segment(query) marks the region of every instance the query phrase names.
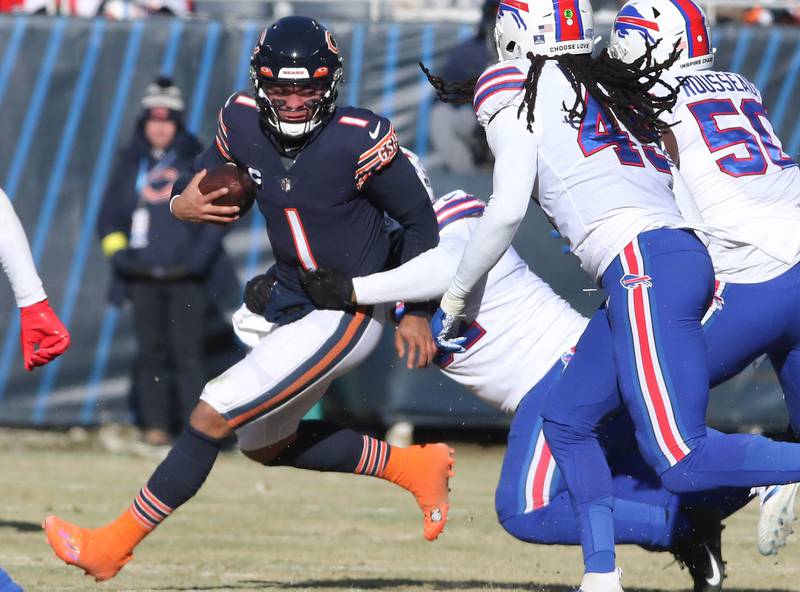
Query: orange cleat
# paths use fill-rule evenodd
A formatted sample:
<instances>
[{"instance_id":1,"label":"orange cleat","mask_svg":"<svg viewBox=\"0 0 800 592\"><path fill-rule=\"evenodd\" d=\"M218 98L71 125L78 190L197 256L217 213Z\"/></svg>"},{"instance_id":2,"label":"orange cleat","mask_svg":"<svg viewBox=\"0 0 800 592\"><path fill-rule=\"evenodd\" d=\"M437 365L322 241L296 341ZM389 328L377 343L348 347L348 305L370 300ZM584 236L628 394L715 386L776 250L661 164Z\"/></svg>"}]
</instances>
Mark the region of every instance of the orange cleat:
<instances>
[{"instance_id":1,"label":"orange cleat","mask_svg":"<svg viewBox=\"0 0 800 592\"><path fill-rule=\"evenodd\" d=\"M424 538L430 541L436 540L445 527L449 506L449 478L454 476L454 450L444 443L416 445L405 448L397 448L393 447L384 476L409 491L414 495L419 506L423 511L424 529Z\"/></svg>"},{"instance_id":2,"label":"orange cleat","mask_svg":"<svg viewBox=\"0 0 800 592\"><path fill-rule=\"evenodd\" d=\"M82 528L52 515L46 518L42 526L46 533L48 542L58 557L66 563L81 568L88 575L94 577L97 582L113 578L133 557L132 551L124 545L110 528L90 529Z\"/></svg>"}]
</instances>

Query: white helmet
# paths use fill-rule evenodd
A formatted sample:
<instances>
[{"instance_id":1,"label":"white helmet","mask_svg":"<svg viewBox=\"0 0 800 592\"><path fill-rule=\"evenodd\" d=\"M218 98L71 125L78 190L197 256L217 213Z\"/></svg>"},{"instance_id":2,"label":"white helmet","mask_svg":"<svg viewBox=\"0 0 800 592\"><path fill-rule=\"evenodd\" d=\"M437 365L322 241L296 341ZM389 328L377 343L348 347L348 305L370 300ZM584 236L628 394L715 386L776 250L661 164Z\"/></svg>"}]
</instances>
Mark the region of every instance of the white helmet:
<instances>
[{"instance_id":1,"label":"white helmet","mask_svg":"<svg viewBox=\"0 0 800 592\"><path fill-rule=\"evenodd\" d=\"M565 54L591 54L594 47L593 13L589 0L500 0L495 29L495 41L498 53L502 60L524 58L530 51L535 55L548 57Z\"/></svg>"},{"instance_id":2,"label":"white helmet","mask_svg":"<svg viewBox=\"0 0 800 592\"><path fill-rule=\"evenodd\" d=\"M693 0L630 0L618 11L610 37L608 52L611 57L630 64L645 54L648 45L652 45L662 40L652 54L655 62L663 62L668 59L676 43L681 52L680 57L670 69L707 69L713 65L714 51L711 45L710 32L704 12Z\"/></svg>"},{"instance_id":3,"label":"white helmet","mask_svg":"<svg viewBox=\"0 0 800 592\"><path fill-rule=\"evenodd\" d=\"M436 199L431 182L429 178L426 170L419 156L411 150L401 146L401 150L413 166L417 175L425 188L432 203L436 201Z\"/></svg>"}]
</instances>

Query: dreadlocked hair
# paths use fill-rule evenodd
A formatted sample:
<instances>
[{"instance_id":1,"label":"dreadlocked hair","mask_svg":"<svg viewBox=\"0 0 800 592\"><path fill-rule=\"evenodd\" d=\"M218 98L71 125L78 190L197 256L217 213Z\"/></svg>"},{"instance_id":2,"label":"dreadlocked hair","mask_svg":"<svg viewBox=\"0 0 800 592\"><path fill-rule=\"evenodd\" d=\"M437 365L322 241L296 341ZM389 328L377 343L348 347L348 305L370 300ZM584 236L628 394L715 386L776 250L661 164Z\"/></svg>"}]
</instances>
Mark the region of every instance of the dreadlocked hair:
<instances>
[{"instance_id":1,"label":"dreadlocked hair","mask_svg":"<svg viewBox=\"0 0 800 592\"><path fill-rule=\"evenodd\" d=\"M661 81L660 74L674 64L680 53L676 45L668 58L663 62L656 62L651 54L661 40L654 44L648 44L645 54L630 64L611 58L605 49L597 56L567 54L551 57L537 56L529 52L526 57L531 61L526 80L524 98L517 114L527 110L528 129L532 130L538 83L545 61L552 60L557 62L575 92L575 101L571 107L561 104L569 117L576 121L581 121L586 112L587 93L597 100L608 116L612 115L641 142L646 143L656 141L661 133L671 127L658 117L675 106L679 90ZM666 90L653 95L652 90L660 85Z\"/></svg>"},{"instance_id":2,"label":"dreadlocked hair","mask_svg":"<svg viewBox=\"0 0 800 592\"><path fill-rule=\"evenodd\" d=\"M419 66L436 92L438 100L446 103L459 104L468 104L472 102L475 86L478 80L478 77L462 81L446 81L441 77L432 74L429 69L425 67L423 63L419 61Z\"/></svg>"}]
</instances>

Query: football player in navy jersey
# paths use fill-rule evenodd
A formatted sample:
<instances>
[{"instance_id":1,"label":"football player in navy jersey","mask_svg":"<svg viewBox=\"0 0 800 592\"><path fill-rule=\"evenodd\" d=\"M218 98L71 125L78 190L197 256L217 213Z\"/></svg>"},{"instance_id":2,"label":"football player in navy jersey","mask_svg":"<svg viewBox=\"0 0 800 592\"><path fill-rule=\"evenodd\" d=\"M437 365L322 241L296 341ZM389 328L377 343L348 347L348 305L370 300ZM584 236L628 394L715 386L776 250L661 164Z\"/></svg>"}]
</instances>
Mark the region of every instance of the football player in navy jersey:
<instances>
[{"instance_id":1,"label":"football player in navy jersey","mask_svg":"<svg viewBox=\"0 0 800 592\"><path fill-rule=\"evenodd\" d=\"M426 190L400 149L391 122L365 109L334 106L343 65L333 35L317 22L307 17L286 17L263 31L251 59L252 92L235 92L221 109L215 142L196 159L193 176L186 175L174 185L171 209L177 219L199 222L228 223L237 218L238 207L212 204L226 189L203 195L198 186L206 171L230 161L247 170L257 185L257 203L267 222L267 231L276 260L275 280L264 315L273 328L244 359L207 384L184 432L127 509L114 521L98 529L81 528L50 515L44 523L49 543L61 559L101 581L113 577L132 557L133 548L162 521L197 492L211 470L224 439L235 433L240 447L249 458L267 465L280 458L282 464L379 476L412 491L424 513L426 539L436 538L446 522L448 482L453 462L450 449L442 444L396 448L346 429L297 430L301 419L323 394L332 381L364 360L379 342L385 312L379 307L351 307L346 311L317 310L301 288L299 276L322 265L339 269L352 277L371 274L386 266L391 244L383 225L385 213L405 228L399 257L403 262L437 245L437 221ZM407 324L420 324L420 336L428 319L411 315Z\"/></svg>"}]
</instances>

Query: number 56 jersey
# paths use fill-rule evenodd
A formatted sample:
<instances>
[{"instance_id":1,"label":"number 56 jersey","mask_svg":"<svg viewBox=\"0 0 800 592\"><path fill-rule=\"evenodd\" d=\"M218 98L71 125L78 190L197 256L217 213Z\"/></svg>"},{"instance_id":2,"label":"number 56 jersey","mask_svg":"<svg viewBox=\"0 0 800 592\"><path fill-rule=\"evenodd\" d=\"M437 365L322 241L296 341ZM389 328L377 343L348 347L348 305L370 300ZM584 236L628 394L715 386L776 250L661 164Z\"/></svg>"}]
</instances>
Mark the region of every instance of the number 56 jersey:
<instances>
[{"instance_id":1,"label":"number 56 jersey","mask_svg":"<svg viewBox=\"0 0 800 592\"><path fill-rule=\"evenodd\" d=\"M800 261L800 171L796 162L784 152L769 120L759 90L742 76L734 73L705 70L686 75L662 74L662 80L674 88L680 85L678 102L672 112L662 116L671 125L679 150L681 171L705 222L713 227L709 249L718 279L743 283L768 281Z\"/></svg>"},{"instance_id":2,"label":"number 56 jersey","mask_svg":"<svg viewBox=\"0 0 800 592\"><path fill-rule=\"evenodd\" d=\"M602 109L599 103L587 94L586 111L582 121L574 121L566 112L575 103L576 95L570 82L558 64L548 60L544 65L538 83L533 125L533 130L538 146L537 154L530 155L535 161L537 181L533 192L541 207L559 231L568 241L572 252L579 258L582 267L596 279L601 277L606 268L631 240L643 231L663 227L689 227L675 203L669 162L657 146L638 142L625 128ZM502 109L510 108L516 112L523 102L525 81L530 63L526 58L502 62L488 68L479 79L475 90L473 103L479 122L487 128ZM527 104L516 120L504 120L495 124L527 126ZM498 142L509 134L498 128Z\"/></svg>"}]
</instances>

